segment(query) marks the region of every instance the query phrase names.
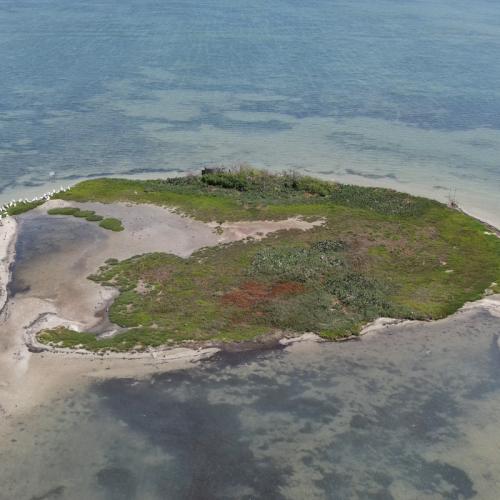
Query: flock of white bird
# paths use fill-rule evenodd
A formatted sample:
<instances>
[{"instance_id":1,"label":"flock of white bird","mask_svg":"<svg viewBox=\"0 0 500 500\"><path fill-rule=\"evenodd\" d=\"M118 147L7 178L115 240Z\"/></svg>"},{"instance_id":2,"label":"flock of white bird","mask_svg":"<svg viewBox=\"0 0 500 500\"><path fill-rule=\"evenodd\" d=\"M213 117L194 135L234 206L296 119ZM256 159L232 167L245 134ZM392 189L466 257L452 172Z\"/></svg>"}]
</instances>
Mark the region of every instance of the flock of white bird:
<instances>
[{"instance_id":1,"label":"flock of white bird","mask_svg":"<svg viewBox=\"0 0 500 500\"><path fill-rule=\"evenodd\" d=\"M32 199L23 199L13 200L1 206L0 207L0 218L3 218L9 215L9 210L15 207L20 204L24 204L36 202L40 201L46 201L52 198L56 194L67 191L71 188L69 186L65 188L61 186L59 190L55 189L40 196L37 196Z\"/></svg>"}]
</instances>

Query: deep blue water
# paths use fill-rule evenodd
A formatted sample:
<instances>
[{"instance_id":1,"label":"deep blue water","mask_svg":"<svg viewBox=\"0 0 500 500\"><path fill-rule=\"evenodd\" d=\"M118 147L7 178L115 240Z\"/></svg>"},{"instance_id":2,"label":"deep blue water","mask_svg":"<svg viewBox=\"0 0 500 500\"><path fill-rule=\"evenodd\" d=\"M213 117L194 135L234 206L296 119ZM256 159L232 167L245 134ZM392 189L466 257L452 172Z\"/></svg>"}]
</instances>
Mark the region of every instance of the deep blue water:
<instances>
[{"instance_id":1,"label":"deep blue water","mask_svg":"<svg viewBox=\"0 0 500 500\"><path fill-rule=\"evenodd\" d=\"M58 184L86 175L196 169L205 164L247 162L276 169L294 168L359 182L394 184L405 190L424 192L443 199L450 188L457 188L459 201L489 216L500 210L500 197L494 195L500 183L500 5L496 1L426 0L353 0L272 1L212 0L107 0L0 0L0 185L0 199L52 182Z\"/></svg>"}]
</instances>

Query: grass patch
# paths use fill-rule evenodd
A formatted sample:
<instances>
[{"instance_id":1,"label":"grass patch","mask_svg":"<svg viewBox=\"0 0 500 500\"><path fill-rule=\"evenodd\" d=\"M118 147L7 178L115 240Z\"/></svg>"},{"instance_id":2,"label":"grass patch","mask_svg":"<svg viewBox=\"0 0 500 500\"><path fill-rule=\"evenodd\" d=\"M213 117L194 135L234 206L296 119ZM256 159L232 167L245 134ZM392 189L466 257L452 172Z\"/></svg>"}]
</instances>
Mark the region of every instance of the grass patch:
<instances>
[{"instance_id":1,"label":"grass patch","mask_svg":"<svg viewBox=\"0 0 500 500\"><path fill-rule=\"evenodd\" d=\"M98 222L103 220L105 218L102 216L94 213L87 216L86 215L86 220L90 222Z\"/></svg>"},{"instance_id":2,"label":"grass patch","mask_svg":"<svg viewBox=\"0 0 500 500\"><path fill-rule=\"evenodd\" d=\"M83 218L87 219L95 215L95 211L87 210L78 210L72 215L75 217L79 218Z\"/></svg>"},{"instance_id":3,"label":"grass patch","mask_svg":"<svg viewBox=\"0 0 500 500\"><path fill-rule=\"evenodd\" d=\"M99 226L105 229L117 232L123 231L124 229L120 220L115 218L107 218L100 221Z\"/></svg>"},{"instance_id":4,"label":"grass patch","mask_svg":"<svg viewBox=\"0 0 500 500\"><path fill-rule=\"evenodd\" d=\"M62 207L60 208L53 208L48 210L47 213L50 215L56 215L73 216L81 211L79 210L81 209L74 207Z\"/></svg>"},{"instance_id":5,"label":"grass patch","mask_svg":"<svg viewBox=\"0 0 500 500\"><path fill-rule=\"evenodd\" d=\"M120 220L119 219L111 218L104 219L104 217L95 213L95 211L89 210L81 210L80 208L72 207L63 207L59 208L54 208L47 211L48 215L57 215L72 216L78 218L83 218L90 222L100 222L98 225L105 229L115 231L123 231L124 229Z\"/></svg>"},{"instance_id":6,"label":"grass patch","mask_svg":"<svg viewBox=\"0 0 500 500\"><path fill-rule=\"evenodd\" d=\"M326 223L308 231L280 231L260 241L240 242L200 250L187 259L160 253L137 256L124 261L108 260L91 279L101 284L118 288L120 294L110 308L110 320L126 330L115 337L99 340L94 335L58 329L40 333L41 341L71 347L83 346L91 350L129 350L185 341L227 340L238 341L277 331L285 331L294 334L313 331L328 339L335 339L359 333L362 325L380 316L414 319L438 319L453 313L467 301L479 298L492 282L500 282L500 240L484 234L484 226L472 218L436 202L388 190L344 186L289 174L275 176L252 170L232 172L218 171L201 176L161 181L131 181L111 179L85 181L60 196L81 201L122 201L149 202L175 206L203 220L273 219L299 215L324 218Z\"/></svg>"},{"instance_id":7,"label":"grass patch","mask_svg":"<svg viewBox=\"0 0 500 500\"><path fill-rule=\"evenodd\" d=\"M232 171L218 171L202 175L159 180L95 179L85 181L74 186L70 190L56 195L60 199L81 202L91 201L110 203L117 201L154 204L178 208L182 212L204 221L259 220L271 217L280 218L296 215L318 214L327 211L333 206L339 206L392 216L420 216L432 207L441 206L438 202L424 198L412 196L389 189L345 185L303 176L293 173L271 174L265 171L247 168L242 168Z\"/></svg>"},{"instance_id":8,"label":"grass patch","mask_svg":"<svg viewBox=\"0 0 500 500\"><path fill-rule=\"evenodd\" d=\"M42 205L45 203L45 200L40 200L36 201L18 202L13 206L6 209L7 215L14 216L19 215L25 213Z\"/></svg>"}]
</instances>

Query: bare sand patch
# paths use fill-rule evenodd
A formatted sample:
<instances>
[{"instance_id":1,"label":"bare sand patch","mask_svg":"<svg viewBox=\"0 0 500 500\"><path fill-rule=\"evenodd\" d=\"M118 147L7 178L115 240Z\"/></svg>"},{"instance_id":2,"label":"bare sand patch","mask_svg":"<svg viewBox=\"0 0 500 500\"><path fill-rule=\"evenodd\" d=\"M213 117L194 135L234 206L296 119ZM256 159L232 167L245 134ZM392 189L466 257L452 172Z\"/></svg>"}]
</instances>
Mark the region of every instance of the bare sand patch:
<instances>
[{"instance_id":1,"label":"bare sand patch","mask_svg":"<svg viewBox=\"0 0 500 500\"><path fill-rule=\"evenodd\" d=\"M299 217L294 217L282 220L225 222L221 225L215 222L205 223L180 214L172 209L148 204L112 203L114 204L68 202L61 200L51 200L37 210L44 212L50 208L69 207L77 207L83 210L93 210L99 215L120 219L126 230L122 232L110 232L108 250L109 255L121 260L140 253L161 252L171 253L183 257L187 257L200 248L207 246L214 246L220 243L228 243L248 238L261 239L273 232L292 229L307 230L325 223L324 219L307 221Z\"/></svg>"},{"instance_id":2,"label":"bare sand patch","mask_svg":"<svg viewBox=\"0 0 500 500\"><path fill-rule=\"evenodd\" d=\"M277 231L294 229L303 230L308 230L314 227L324 224L325 220L321 219L310 222L298 217L294 217L283 220L271 221L252 221L226 222L220 225L210 222L210 226L216 229L220 228L219 242L224 243L248 238L261 239L265 237L269 234Z\"/></svg>"},{"instance_id":3,"label":"bare sand patch","mask_svg":"<svg viewBox=\"0 0 500 500\"><path fill-rule=\"evenodd\" d=\"M17 224L14 218L8 218L4 219L0 219L0 314L7 301L7 288L10 277L10 266L17 233Z\"/></svg>"}]
</instances>

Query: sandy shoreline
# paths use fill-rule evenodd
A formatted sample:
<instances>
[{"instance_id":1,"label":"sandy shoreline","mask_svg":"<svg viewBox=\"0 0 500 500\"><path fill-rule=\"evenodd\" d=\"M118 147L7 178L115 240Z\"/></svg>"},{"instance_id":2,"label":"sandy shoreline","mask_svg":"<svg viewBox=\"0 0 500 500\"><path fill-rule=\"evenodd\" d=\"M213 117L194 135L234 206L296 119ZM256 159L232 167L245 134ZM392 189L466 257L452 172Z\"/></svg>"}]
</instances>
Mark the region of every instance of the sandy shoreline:
<instances>
[{"instance_id":1,"label":"sandy shoreline","mask_svg":"<svg viewBox=\"0 0 500 500\"><path fill-rule=\"evenodd\" d=\"M96 355L84 351L80 352L46 352L30 356L29 361L24 363L25 370L17 370L17 376L10 381L9 387L0 382L0 415L4 418L6 423L17 415L26 412L75 385L82 388L94 381L118 377L142 378L157 373L189 368L198 362L206 360L220 352L218 347L191 348L183 347L150 350L143 353L132 353ZM472 314L481 310L500 318L500 293L466 304L453 315L431 323L445 323L451 321L464 314ZM383 334L390 334L392 330L407 325L430 324L425 321L399 320L388 318L380 318L365 327L361 333L361 337ZM308 333L302 335L278 340L275 345L295 351L310 350L318 343L327 342L314 334ZM0 436L3 429L0 424ZM260 348L255 343L255 350Z\"/></svg>"},{"instance_id":2,"label":"sandy shoreline","mask_svg":"<svg viewBox=\"0 0 500 500\"><path fill-rule=\"evenodd\" d=\"M497 203L490 203L495 193L481 192L471 188L467 189L463 186L457 186L456 181L443 183L439 182L427 183L418 178L407 178L403 180L388 177L376 178L371 178L359 172L345 173L327 173L313 169L305 168L303 173L334 182L392 189L416 196L421 196L447 203L451 188L458 188L458 203L465 213L494 227L500 228L500 213ZM10 189L0 193L0 203L5 203L13 199L38 196L42 192L47 192L60 187L61 183L65 186L70 186L89 179L89 177L84 176L70 180L62 179L56 179L50 180L42 186L31 187L21 186L15 189ZM201 168L181 170L176 169L164 171L148 172L136 174L110 174L105 176L111 178L124 178L137 180L158 179L165 179L175 177L181 177L192 174L199 174ZM289 170L291 165L283 165L280 169L279 165L271 171L276 172Z\"/></svg>"},{"instance_id":3,"label":"sandy shoreline","mask_svg":"<svg viewBox=\"0 0 500 500\"><path fill-rule=\"evenodd\" d=\"M0 322L1 320L1 315L8 298L7 288L10 280L10 267L14 257L15 242L17 235L17 225L16 220L10 217L0 220L0 301Z\"/></svg>"}]
</instances>

